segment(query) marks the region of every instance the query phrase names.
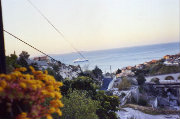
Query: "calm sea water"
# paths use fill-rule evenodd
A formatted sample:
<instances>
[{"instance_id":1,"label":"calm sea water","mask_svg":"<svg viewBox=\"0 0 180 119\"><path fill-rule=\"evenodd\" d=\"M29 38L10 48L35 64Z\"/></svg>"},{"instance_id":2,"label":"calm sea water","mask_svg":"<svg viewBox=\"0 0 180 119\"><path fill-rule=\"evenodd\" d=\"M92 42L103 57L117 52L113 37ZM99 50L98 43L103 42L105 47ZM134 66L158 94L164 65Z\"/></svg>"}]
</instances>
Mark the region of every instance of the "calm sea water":
<instances>
[{"instance_id":1,"label":"calm sea water","mask_svg":"<svg viewBox=\"0 0 180 119\"><path fill-rule=\"evenodd\" d=\"M180 52L180 47L179 43L169 43L167 44L161 44L145 46L131 47L125 48L121 48L104 50L94 51L82 52L83 55L88 59L89 59L89 62L83 63L73 63L73 59L74 60L81 57L76 53L63 54L59 55L54 55L54 59L55 58L66 64L78 65L79 64L82 68L83 69L93 69L96 65L104 71L102 72L110 72L110 66L113 72L119 68L122 68L128 66L133 66L139 64L155 59L159 59L168 54L176 54Z\"/></svg>"}]
</instances>

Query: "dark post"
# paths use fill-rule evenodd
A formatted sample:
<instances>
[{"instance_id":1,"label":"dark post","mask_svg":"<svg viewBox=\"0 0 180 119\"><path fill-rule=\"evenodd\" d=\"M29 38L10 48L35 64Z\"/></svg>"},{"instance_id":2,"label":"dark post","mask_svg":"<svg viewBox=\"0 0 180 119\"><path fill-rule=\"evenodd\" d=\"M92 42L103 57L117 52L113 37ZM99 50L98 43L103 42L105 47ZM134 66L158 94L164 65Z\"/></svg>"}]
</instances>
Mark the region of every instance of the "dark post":
<instances>
[{"instance_id":1,"label":"dark post","mask_svg":"<svg viewBox=\"0 0 180 119\"><path fill-rule=\"evenodd\" d=\"M6 73L6 69L5 54L5 48L4 41L3 26L3 22L2 13L2 9L1 0L0 1L0 73Z\"/></svg>"}]
</instances>

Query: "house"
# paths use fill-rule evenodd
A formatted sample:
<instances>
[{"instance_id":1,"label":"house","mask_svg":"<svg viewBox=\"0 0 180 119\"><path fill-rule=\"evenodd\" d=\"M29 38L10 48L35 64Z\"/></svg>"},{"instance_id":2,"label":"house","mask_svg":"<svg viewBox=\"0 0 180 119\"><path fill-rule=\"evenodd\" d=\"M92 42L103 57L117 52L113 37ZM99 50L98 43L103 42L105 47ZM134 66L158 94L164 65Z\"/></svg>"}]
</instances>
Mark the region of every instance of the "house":
<instances>
[{"instance_id":1,"label":"house","mask_svg":"<svg viewBox=\"0 0 180 119\"><path fill-rule=\"evenodd\" d=\"M42 69L47 69L48 67L48 63L45 61L35 61L36 64L37 62L37 64L39 68L39 69L44 70Z\"/></svg>"},{"instance_id":2,"label":"house","mask_svg":"<svg viewBox=\"0 0 180 119\"><path fill-rule=\"evenodd\" d=\"M157 63L158 60L152 60L151 63Z\"/></svg>"},{"instance_id":3,"label":"house","mask_svg":"<svg viewBox=\"0 0 180 119\"><path fill-rule=\"evenodd\" d=\"M130 70L134 67L131 66L126 67L127 70Z\"/></svg>"},{"instance_id":4,"label":"house","mask_svg":"<svg viewBox=\"0 0 180 119\"><path fill-rule=\"evenodd\" d=\"M44 61L48 63L50 63L50 58L49 60L48 56L43 56L41 57L34 57L34 59L32 60L37 61Z\"/></svg>"},{"instance_id":5,"label":"house","mask_svg":"<svg viewBox=\"0 0 180 119\"><path fill-rule=\"evenodd\" d=\"M145 64L139 64L134 67L137 69L143 69L144 65Z\"/></svg>"},{"instance_id":6,"label":"house","mask_svg":"<svg viewBox=\"0 0 180 119\"><path fill-rule=\"evenodd\" d=\"M27 61L28 65L36 64L40 70L47 69L49 66L47 62L45 61L39 61L28 59Z\"/></svg>"},{"instance_id":7,"label":"house","mask_svg":"<svg viewBox=\"0 0 180 119\"><path fill-rule=\"evenodd\" d=\"M165 60L170 59L170 55L166 55L165 57L164 55L164 59L167 59Z\"/></svg>"}]
</instances>

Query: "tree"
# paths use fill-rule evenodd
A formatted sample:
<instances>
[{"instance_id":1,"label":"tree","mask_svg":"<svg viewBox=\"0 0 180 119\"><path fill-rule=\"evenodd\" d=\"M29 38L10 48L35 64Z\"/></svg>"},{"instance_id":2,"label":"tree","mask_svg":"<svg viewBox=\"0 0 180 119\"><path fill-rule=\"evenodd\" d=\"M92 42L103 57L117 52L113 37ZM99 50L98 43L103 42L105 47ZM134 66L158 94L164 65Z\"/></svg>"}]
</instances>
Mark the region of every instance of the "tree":
<instances>
[{"instance_id":1,"label":"tree","mask_svg":"<svg viewBox=\"0 0 180 119\"><path fill-rule=\"evenodd\" d=\"M69 80L67 79L63 80L63 86L61 88L61 92L63 95L64 96L68 97L69 95L69 89L71 88L73 92L73 90L86 91L88 96L92 98L91 99L98 101L100 104L97 109L96 112L97 116L98 114L99 119L117 119L117 117L115 111L119 110L118 109L117 107L119 106L119 101L117 96L110 96L105 94L104 91L97 91L98 87L96 80L95 80L89 77L88 77L81 76L73 80Z\"/></svg>"},{"instance_id":2,"label":"tree","mask_svg":"<svg viewBox=\"0 0 180 119\"><path fill-rule=\"evenodd\" d=\"M23 51L22 52L19 56L21 58L28 59L30 55L27 53L29 52Z\"/></svg>"},{"instance_id":3,"label":"tree","mask_svg":"<svg viewBox=\"0 0 180 119\"><path fill-rule=\"evenodd\" d=\"M22 52L19 56L18 64L19 64L23 67L28 67L28 65L27 61L30 55L27 53L29 52L23 51Z\"/></svg>"},{"instance_id":4,"label":"tree","mask_svg":"<svg viewBox=\"0 0 180 119\"><path fill-rule=\"evenodd\" d=\"M100 78L98 77L102 78L103 74L102 76L103 73L101 69L96 66L94 70L92 70L93 74L94 74L95 78Z\"/></svg>"},{"instance_id":5,"label":"tree","mask_svg":"<svg viewBox=\"0 0 180 119\"><path fill-rule=\"evenodd\" d=\"M86 90L88 92L89 96L93 97L92 98L96 95L96 91L99 87L94 79L88 77L80 76L82 77L78 77L72 81L71 86L72 90L76 89L77 90Z\"/></svg>"},{"instance_id":6,"label":"tree","mask_svg":"<svg viewBox=\"0 0 180 119\"><path fill-rule=\"evenodd\" d=\"M21 66L17 64L17 56L14 54L9 55L11 56L6 56L6 67L7 73L8 73L12 72L15 68L17 68Z\"/></svg>"},{"instance_id":7,"label":"tree","mask_svg":"<svg viewBox=\"0 0 180 119\"><path fill-rule=\"evenodd\" d=\"M138 75L136 81L137 79L138 85L143 85L144 84L146 80L144 76L145 75L140 74L142 75Z\"/></svg>"},{"instance_id":8,"label":"tree","mask_svg":"<svg viewBox=\"0 0 180 119\"><path fill-rule=\"evenodd\" d=\"M65 106L64 107L63 109L62 107L62 112L63 114L61 118L64 119L98 119L98 116L96 114L96 110L99 104L98 101L92 100L89 96L88 98L87 93L88 92L84 91L75 90L73 91L72 92L68 94L68 96L62 98L62 101Z\"/></svg>"},{"instance_id":9,"label":"tree","mask_svg":"<svg viewBox=\"0 0 180 119\"><path fill-rule=\"evenodd\" d=\"M118 69L116 72L116 74L118 74L122 72L122 70Z\"/></svg>"},{"instance_id":10,"label":"tree","mask_svg":"<svg viewBox=\"0 0 180 119\"><path fill-rule=\"evenodd\" d=\"M54 64L52 67L55 72L58 72L60 68L59 66Z\"/></svg>"},{"instance_id":11,"label":"tree","mask_svg":"<svg viewBox=\"0 0 180 119\"><path fill-rule=\"evenodd\" d=\"M109 96L104 93L104 91L98 91L96 96L96 100L100 101L100 105L97 110L96 113L98 115L99 119L118 119L116 113L114 113L118 110L119 102L119 98L116 96Z\"/></svg>"},{"instance_id":12,"label":"tree","mask_svg":"<svg viewBox=\"0 0 180 119\"><path fill-rule=\"evenodd\" d=\"M97 83L97 81L89 77L81 76L78 77L73 80L65 79L63 81L63 87L62 85L61 90L63 95L67 95L68 94L68 90L71 88L73 90L85 90L87 91L89 96L93 98L94 98L95 94L96 96L96 91L99 87L99 85L97 85L96 81Z\"/></svg>"},{"instance_id":13,"label":"tree","mask_svg":"<svg viewBox=\"0 0 180 119\"><path fill-rule=\"evenodd\" d=\"M50 68L45 69L48 71L48 74L52 75L52 77L53 75L57 82L58 81L62 81L63 79L63 78L60 74L59 72L55 72L55 70L53 70Z\"/></svg>"}]
</instances>

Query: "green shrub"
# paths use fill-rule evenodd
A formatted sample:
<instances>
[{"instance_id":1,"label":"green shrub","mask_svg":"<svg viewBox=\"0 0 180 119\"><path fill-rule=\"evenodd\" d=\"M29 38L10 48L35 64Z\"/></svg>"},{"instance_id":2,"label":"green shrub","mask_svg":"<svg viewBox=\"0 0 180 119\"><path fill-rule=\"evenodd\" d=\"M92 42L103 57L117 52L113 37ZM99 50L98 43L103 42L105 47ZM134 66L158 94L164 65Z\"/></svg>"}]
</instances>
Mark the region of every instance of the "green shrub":
<instances>
[{"instance_id":1,"label":"green shrub","mask_svg":"<svg viewBox=\"0 0 180 119\"><path fill-rule=\"evenodd\" d=\"M62 98L62 101L65 106L62 109L63 117L62 115L61 119L98 119L98 116L96 114L96 110L99 104L99 102L91 99L90 97L87 97L87 91L83 91L75 90L69 94L68 93L68 97L66 96Z\"/></svg>"},{"instance_id":2,"label":"green shrub","mask_svg":"<svg viewBox=\"0 0 180 119\"><path fill-rule=\"evenodd\" d=\"M128 89L131 85L131 83L126 79L128 78L123 77L121 82L120 83L117 87L119 90L119 91Z\"/></svg>"},{"instance_id":3,"label":"green shrub","mask_svg":"<svg viewBox=\"0 0 180 119\"><path fill-rule=\"evenodd\" d=\"M96 113L99 117L99 119L118 119L116 113L115 113L118 109L119 103L120 105L119 98L116 96L111 96L105 95L104 91L98 91L96 97L96 101L97 99L100 103L100 105L97 110Z\"/></svg>"},{"instance_id":4,"label":"green shrub","mask_svg":"<svg viewBox=\"0 0 180 119\"><path fill-rule=\"evenodd\" d=\"M136 81L137 79L138 85L143 85L144 84L146 80L144 76L145 75L140 74L142 75L138 75Z\"/></svg>"}]
</instances>

